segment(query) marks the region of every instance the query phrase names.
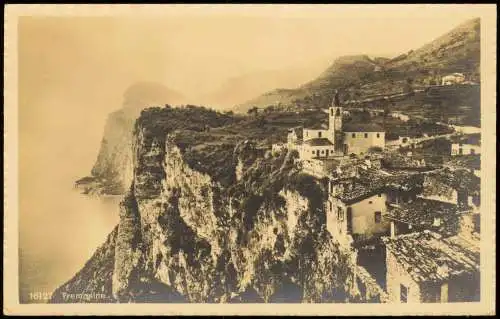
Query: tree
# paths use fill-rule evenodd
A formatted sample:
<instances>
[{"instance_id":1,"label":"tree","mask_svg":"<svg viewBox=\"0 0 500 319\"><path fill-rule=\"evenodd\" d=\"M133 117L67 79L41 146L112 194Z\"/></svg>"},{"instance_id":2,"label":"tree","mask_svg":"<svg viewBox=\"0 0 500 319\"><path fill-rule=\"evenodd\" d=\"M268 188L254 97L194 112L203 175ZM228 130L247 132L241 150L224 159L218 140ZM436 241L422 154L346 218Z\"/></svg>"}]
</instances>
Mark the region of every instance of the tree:
<instances>
[{"instance_id":1,"label":"tree","mask_svg":"<svg viewBox=\"0 0 500 319\"><path fill-rule=\"evenodd\" d=\"M259 107L255 106L253 107L247 111L248 115L252 115L257 116L258 114L258 108Z\"/></svg>"}]
</instances>

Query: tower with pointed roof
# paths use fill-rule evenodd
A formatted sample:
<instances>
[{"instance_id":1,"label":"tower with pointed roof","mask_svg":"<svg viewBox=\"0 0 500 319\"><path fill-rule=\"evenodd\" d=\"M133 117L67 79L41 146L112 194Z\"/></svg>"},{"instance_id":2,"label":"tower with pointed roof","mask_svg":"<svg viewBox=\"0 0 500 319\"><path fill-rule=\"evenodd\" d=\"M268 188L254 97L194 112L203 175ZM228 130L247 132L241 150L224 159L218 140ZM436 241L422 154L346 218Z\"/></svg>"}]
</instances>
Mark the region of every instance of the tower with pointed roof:
<instances>
[{"instance_id":1,"label":"tower with pointed roof","mask_svg":"<svg viewBox=\"0 0 500 319\"><path fill-rule=\"evenodd\" d=\"M343 112L342 108L340 104L340 100L338 91L335 91L335 95L334 96L330 107L329 108L329 130L333 133L337 132L341 132L342 128L342 112Z\"/></svg>"}]
</instances>

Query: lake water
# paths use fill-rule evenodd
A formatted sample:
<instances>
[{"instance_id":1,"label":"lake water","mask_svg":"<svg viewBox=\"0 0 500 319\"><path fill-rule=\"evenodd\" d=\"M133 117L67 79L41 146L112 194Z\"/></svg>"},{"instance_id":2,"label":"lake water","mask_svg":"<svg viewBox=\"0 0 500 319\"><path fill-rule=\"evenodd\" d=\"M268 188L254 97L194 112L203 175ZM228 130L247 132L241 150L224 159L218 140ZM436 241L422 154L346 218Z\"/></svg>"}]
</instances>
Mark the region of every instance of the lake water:
<instances>
[{"instance_id":1,"label":"lake water","mask_svg":"<svg viewBox=\"0 0 500 319\"><path fill-rule=\"evenodd\" d=\"M71 184L60 185L47 183L47 187L40 190L40 200L31 207L21 204L25 213L20 216L20 248L19 252L20 280L20 302L44 302L53 290L68 280L82 268L85 263L92 255L97 247L103 243L107 235L118 222L118 204L121 197L97 198L90 198L72 189Z\"/></svg>"},{"instance_id":2,"label":"lake water","mask_svg":"<svg viewBox=\"0 0 500 319\"><path fill-rule=\"evenodd\" d=\"M107 115L112 109L104 109L97 112L89 112L81 102L69 104L66 100L62 100L55 94L47 95L44 98L20 103L19 116L19 276L20 302L45 302L51 292L78 272L101 244L119 221L118 206L121 197L94 198L88 197L73 188L74 181L89 174L97 156Z\"/></svg>"}]
</instances>

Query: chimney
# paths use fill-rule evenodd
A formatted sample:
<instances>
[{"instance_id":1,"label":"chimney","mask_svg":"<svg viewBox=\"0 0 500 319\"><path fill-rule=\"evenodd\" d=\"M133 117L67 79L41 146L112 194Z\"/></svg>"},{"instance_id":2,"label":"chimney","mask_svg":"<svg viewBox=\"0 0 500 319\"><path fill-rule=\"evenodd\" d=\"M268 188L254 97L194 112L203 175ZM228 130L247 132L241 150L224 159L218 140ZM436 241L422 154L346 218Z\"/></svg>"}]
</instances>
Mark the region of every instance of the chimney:
<instances>
[{"instance_id":1,"label":"chimney","mask_svg":"<svg viewBox=\"0 0 500 319\"><path fill-rule=\"evenodd\" d=\"M447 264L443 262L438 262L437 274L442 277L448 277L449 275L449 268Z\"/></svg>"}]
</instances>

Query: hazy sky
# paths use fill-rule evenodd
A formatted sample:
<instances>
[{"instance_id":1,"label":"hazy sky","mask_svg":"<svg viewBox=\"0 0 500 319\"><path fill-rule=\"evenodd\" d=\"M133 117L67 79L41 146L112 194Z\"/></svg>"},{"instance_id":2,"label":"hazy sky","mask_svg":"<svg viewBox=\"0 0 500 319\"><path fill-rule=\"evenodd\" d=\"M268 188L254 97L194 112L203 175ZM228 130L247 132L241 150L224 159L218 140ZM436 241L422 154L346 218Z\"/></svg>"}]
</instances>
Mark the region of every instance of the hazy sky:
<instances>
[{"instance_id":1,"label":"hazy sky","mask_svg":"<svg viewBox=\"0 0 500 319\"><path fill-rule=\"evenodd\" d=\"M442 9L419 7L397 6L389 10L376 6L326 6L316 5L311 8L272 6L262 9L254 9L219 11L199 9L172 8L162 16L158 15L142 18L114 17L25 18L20 22L19 35L21 51L21 63L29 67L35 90L37 81L48 82L61 88L70 86L94 95L111 94L137 80L149 80L158 81L189 96L214 89L227 78L261 70L302 67L317 63L327 63L339 55L350 54L362 54L392 56L418 47L441 35L466 20L475 17L473 9Z\"/></svg>"}]
</instances>

